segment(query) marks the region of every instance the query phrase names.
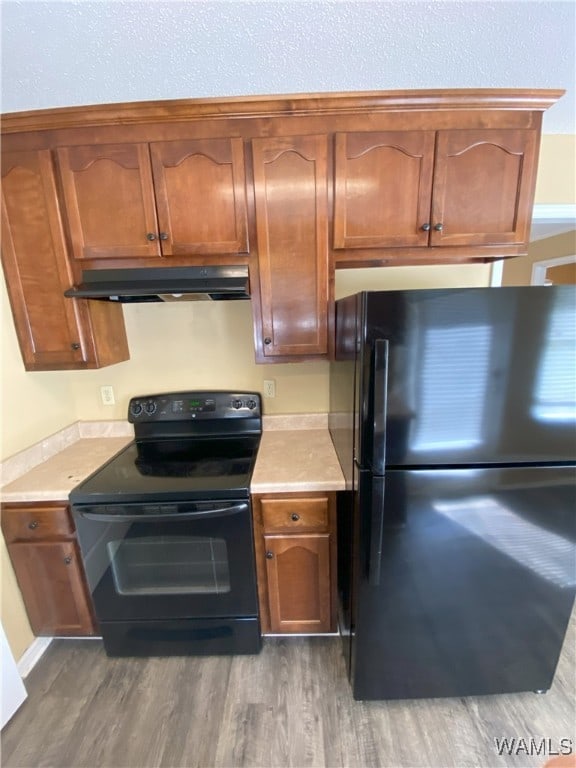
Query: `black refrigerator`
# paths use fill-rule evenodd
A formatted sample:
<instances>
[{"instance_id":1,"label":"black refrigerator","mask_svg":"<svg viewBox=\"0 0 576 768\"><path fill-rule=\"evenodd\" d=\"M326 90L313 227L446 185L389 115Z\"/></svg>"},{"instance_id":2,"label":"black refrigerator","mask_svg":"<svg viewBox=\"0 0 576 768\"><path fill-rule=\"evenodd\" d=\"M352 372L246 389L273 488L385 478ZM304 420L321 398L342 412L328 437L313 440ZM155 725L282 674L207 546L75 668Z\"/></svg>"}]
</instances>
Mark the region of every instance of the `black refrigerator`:
<instances>
[{"instance_id":1,"label":"black refrigerator","mask_svg":"<svg viewBox=\"0 0 576 768\"><path fill-rule=\"evenodd\" d=\"M572 286L363 292L337 301L335 358L330 371L330 433L346 479L346 492L340 495L338 513L339 623L354 697L361 700L454 697L526 691L544 692L551 686L575 599L576 575L576 294Z\"/></svg>"}]
</instances>

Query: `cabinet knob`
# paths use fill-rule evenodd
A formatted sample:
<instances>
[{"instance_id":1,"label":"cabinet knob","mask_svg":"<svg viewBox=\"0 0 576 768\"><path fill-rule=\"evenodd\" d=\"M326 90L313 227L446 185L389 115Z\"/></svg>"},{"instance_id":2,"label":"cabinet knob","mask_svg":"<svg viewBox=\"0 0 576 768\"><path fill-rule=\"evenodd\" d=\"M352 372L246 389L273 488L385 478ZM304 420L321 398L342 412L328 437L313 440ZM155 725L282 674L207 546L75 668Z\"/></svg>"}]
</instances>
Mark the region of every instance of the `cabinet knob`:
<instances>
[{"instance_id":1,"label":"cabinet knob","mask_svg":"<svg viewBox=\"0 0 576 768\"><path fill-rule=\"evenodd\" d=\"M434 230L438 231L442 231L443 229L443 225L442 223L438 223L434 226Z\"/></svg>"},{"instance_id":2,"label":"cabinet knob","mask_svg":"<svg viewBox=\"0 0 576 768\"><path fill-rule=\"evenodd\" d=\"M274 553L270 551L266 551L266 555L265 555L267 559L273 559L274 555Z\"/></svg>"},{"instance_id":3,"label":"cabinet knob","mask_svg":"<svg viewBox=\"0 0 576 768\"><path fill-rule=\"evenodd\" d=\"M36 529L39 525L39 523L37 520L33 520L28 524L28 528L31 530L32 530Z\"/></svg>"},{"instance_id":4,"label":"cabinet knob","mask_svg":"<svg viewBox=\"0 0 576 768\"><path fill-rule=\"evenodd\" d=\"M71 344L71 349L74 350L79 350L81 347L80 343L74 342L72 343Z\"/></svg>"},{"instance_id":5,"label":"cabinet knob","mask_svg":"<svg viewBox=\"0 0 576 768\"><path fill-rule=\"evenodd\" d=\"M64 559L64 563L67 565L69 565L72 561L72 557L70 556L66 556Z\"/></svg>"},{"instance_id":6,"label":"cabinet knob","mask_svg":"<svg viewBox=\"0 0 576 768\"><path fill-rule=\"evenodd\" d=\"M264 344L266 345L270 345L272 343L272 339L268 337L264 338Z\"/></svg>"},{"instance_id":7,"label":"cabinet knob","mask_svg":"<svg viewBox=\"0 0 576 768\"><path fill-rule=\"evenodd\" d=\"M430 231L431 227L430 223L426 223L421 226L421 230L426 231Z\"/></svg>"},{"instance_id":8,"label":"cabinet knob","mask_svg":"<svg viewBox=\"0 0 576 768\"><path fill-rule=\"evenodd\" d=\"M161 241L165 241L169 239L169 235L167 233L163 232L161 232L160 235L160 239Z\"/></svg>"},{"instance_id":9,"label":"cabinet knob","mask_svg":"<svg viewBox=\"0 0 576 768\"><path fill-rule=\"evenodd\" d=\"M291 513L291 520L296 522L297 521L301 518L300 517L297 513L293 513L292 515Z\"/></svg>"},{"instance_id":10,"label":"cabinet knob","mask_svg":"<svg viewBox=\"0 0 576 768\"><path fill-rule=\"evenodd\" d=\"M147 233L146 238L150 241L155 241L157 237L158 236L154 233L150 232L151 233Z\"/></svg>"}]
</instances>

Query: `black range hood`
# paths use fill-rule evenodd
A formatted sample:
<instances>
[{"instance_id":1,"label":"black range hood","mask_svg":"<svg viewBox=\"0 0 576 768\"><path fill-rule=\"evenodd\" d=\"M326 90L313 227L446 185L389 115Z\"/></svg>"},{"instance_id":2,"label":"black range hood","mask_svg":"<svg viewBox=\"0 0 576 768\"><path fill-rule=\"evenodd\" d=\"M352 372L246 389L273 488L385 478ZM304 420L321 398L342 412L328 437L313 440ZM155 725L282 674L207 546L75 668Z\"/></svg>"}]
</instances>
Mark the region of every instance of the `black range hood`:
<instances>
[{"instance_id":1,"label":"black range hood","mask_svg":"<svg viewBox=\"0 0 576 768\"><path fill-rule=\"evenodd\" d=\"M174 267L83 270L81 283L65 291L65 297L99 299L125 303L163 301L196 300L233 300L250 298L248 272L248 266L201 266L197 267Z\"/></svg>"}]
</instances>

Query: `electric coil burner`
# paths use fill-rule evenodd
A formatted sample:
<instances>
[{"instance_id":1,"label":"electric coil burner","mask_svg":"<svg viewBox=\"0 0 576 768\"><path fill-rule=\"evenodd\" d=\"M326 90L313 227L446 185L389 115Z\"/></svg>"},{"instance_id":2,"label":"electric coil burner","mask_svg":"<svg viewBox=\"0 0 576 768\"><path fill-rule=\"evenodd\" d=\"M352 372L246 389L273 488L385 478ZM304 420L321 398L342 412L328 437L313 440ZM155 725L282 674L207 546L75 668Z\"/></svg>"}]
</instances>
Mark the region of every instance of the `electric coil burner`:
<instances>
[{"instance_id":1,"label":"electric coil burner","mask_svg":"<svg viewBox=\"0 0 576 768\"><path fill-rule=\"evenodd\" d=\"M257 653L261 648L250 498L250 482L262 431L260 395L256 393L194 391L143 396L130 400L128 419L134 424L135 440L71 492L70 499L88 582L107 654L113 656L150 655L196 655Z\"/></svg>"}]
</instances>

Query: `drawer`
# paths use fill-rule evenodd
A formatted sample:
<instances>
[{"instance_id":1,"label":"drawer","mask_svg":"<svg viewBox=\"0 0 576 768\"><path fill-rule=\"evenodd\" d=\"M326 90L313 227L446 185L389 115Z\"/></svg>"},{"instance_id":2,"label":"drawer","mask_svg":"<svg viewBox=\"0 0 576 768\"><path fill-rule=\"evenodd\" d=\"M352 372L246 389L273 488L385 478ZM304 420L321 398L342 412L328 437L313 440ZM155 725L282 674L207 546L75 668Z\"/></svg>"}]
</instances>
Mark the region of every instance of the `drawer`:
<instances>
[{"instance_id":1,"label":"drawer","mask_svg":"<svg viewBox=\"0 0 576 768\"><path fill-rule=\"evenodd\" d=\"M48 539L60 539L73 538L75 529L67 506L47 507L3 507L2 512L2 530L7 543L18 541L32 541Z\"/></svg>"},{"instance_id":2,"label":"drawer","mask_svg":"<svg viewBox=\"0 0 576 768\"><path fill-rule=\"evenodd\" d=\"M261 499L262 521L264 533L276 532L329 531L329 505L327 497L315 497L317 498L273 499Z\"/></svg>"}]
</instances>

